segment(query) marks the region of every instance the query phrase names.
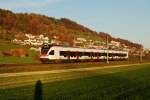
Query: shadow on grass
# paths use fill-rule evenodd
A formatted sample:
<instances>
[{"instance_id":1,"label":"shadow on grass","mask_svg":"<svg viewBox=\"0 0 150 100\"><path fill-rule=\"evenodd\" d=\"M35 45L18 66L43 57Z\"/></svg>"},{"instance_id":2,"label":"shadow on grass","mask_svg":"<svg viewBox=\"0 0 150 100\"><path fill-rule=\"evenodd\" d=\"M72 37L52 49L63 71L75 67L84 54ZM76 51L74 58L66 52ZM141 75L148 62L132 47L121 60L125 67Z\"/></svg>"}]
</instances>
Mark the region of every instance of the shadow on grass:
<instances>
[{"instance_id":1,"label":"shadow on grass","mask_svg":"<svg viewBox=\"0 0 150 100\"><path fill-rule=\"evenodd\" d=\"M42 82L39 80L38 80L35 85L35 89L34 100L42 100L43 91L42 90Z\"/></svg>"}]
</instances>

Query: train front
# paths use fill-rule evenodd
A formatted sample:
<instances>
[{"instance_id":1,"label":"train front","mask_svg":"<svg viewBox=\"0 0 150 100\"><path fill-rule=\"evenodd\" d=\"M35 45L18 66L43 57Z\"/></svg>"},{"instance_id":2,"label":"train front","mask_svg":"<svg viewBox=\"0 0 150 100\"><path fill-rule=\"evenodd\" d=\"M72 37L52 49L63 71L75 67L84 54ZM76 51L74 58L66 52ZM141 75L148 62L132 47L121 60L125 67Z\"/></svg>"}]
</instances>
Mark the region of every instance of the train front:
<instances>
[{"instance_id":1,"label":"train front","mask_svg":"<svg viewBox=\"0 0 150 100\"><path fill-rule=\"evenodd\" d=\"M52 45L43 45L41 49L40 55L40 59L42 62L43 63L50 63L51 59L51 56L55 55L54 54L54 50L51 50Z\"/></svg>"}]
</instances>

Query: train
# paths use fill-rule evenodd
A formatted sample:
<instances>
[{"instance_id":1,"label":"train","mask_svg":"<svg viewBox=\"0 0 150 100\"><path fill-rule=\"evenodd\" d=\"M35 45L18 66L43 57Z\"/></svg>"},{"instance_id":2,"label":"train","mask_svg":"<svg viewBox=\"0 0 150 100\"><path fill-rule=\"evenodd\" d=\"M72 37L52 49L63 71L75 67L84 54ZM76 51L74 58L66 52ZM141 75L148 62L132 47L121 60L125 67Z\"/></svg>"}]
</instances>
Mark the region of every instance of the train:
<instances>
[{"instance_id":1,"label":"train","mask_svg":"<svg viewBox=\"0 0 150 100\"><path fill-rule=\"evenodd\" d=\"M107 50L91 48L83 48L73 47L69 47L57 45L53 45L47 44L48 45L43 45L40 52L40 59L42 62L43 63L48 63L53 62L58 63L63 62L78 61L78 62L81 61L103 61L107 59L115 61L113 60L124 60L128 59L128 53L127 51L111 50Z\"/></svg>"}]
</instances>

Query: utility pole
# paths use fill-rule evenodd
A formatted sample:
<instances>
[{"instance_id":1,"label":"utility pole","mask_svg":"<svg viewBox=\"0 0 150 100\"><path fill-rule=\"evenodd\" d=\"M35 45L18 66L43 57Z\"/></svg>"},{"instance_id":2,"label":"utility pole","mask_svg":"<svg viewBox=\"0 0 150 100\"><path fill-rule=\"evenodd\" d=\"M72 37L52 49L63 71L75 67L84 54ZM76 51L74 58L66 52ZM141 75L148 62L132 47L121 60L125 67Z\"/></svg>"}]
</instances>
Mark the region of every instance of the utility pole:
<instances>
[{"instance_id":1,"label":"utility pole","mask_svg":"<svg viewBox=\"0 0 150 100\"><path fill-rule=\"evenodd\" d=\"M143 57L143 48L141 48L140 53L140 63L142 63Z\"/></svg>"},{"instance_id":2,"label":"utility pole","mask_svg":"<svg viewBox=\"0 0 150 100\"><path fill-rule=\"evenodd\" d=\"M109 47L108 40L108 35L107 38L106 42L107 48L107 58L105 59L107 59L106 63L109 64L109 50L108 52Z\"/></svg>"}]
</instances>

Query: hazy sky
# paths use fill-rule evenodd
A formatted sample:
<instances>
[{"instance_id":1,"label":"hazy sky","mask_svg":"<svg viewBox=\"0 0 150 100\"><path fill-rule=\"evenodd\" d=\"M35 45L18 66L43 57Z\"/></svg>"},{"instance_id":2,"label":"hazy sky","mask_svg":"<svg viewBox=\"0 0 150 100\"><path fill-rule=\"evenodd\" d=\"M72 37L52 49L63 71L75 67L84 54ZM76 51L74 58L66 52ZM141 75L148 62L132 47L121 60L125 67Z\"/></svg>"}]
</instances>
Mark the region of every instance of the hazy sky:
<instances>
[{"instance_id":1,"label":"hazy sky","mask_svg":"<svg viewBox=\"0 0 150 100\"><path fill-rule=\"evenodd\" d=\"M15 12L33 12L42 14L57 18L66 17L75 21L94 30L98 32L102 31L103 32L107 32L111 34L113 36L122 38L126 39L142 44L147 48L150 48L150 0L0 0L0 8L3 8L11 10Z\"/></svg>"}]
</instances>

